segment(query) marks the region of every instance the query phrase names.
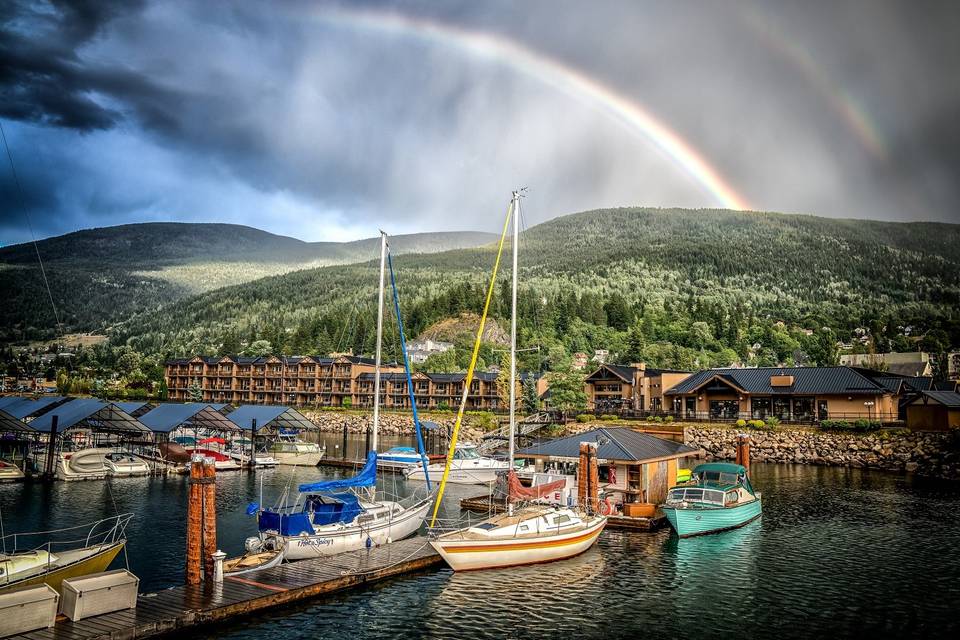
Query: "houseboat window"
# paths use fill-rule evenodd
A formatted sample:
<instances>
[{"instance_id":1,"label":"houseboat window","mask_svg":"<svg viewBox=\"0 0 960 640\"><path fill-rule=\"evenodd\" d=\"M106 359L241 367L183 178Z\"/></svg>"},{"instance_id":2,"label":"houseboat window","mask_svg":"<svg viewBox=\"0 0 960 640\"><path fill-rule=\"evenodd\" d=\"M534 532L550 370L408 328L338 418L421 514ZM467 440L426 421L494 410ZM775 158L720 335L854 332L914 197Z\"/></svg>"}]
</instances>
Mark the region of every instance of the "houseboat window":
<instances>
[{"instance_id":1,"label":"houseboat window","mask_svg":"<svg viewBox=\"0 0 960 640\"><path fill-rule=\"evenodd\" d=\"M703 489L686 489L685 496L685 500L698 501L702 500L703 496Z\"/></svg>"}]
</instances>

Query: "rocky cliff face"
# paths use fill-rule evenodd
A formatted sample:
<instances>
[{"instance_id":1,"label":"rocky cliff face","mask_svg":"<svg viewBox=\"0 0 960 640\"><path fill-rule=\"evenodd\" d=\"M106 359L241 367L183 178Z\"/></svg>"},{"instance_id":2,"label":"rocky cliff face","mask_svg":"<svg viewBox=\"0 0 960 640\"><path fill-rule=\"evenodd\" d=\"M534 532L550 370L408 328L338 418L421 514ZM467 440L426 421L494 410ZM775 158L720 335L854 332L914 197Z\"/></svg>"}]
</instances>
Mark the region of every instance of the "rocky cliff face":
<instances>
[{"instance_id":1,"label":"rocky cliff face","mask_svg":"<svg viewBox=\"0 0 960 640\"><path fill-rule=\"evenodd\" d=\"M828 432L811 429L792 429L778 428L770 431L747 431L752 439L751 460L758 461L860 467L920 473L926 475L960 479L960 434L935 432L885 431L866 433L850 433ZM685 427L684 442L689 446L701 449L706 458L734 460L736 436L743 430L723 427Z\"/></svg>"}]
</instances>

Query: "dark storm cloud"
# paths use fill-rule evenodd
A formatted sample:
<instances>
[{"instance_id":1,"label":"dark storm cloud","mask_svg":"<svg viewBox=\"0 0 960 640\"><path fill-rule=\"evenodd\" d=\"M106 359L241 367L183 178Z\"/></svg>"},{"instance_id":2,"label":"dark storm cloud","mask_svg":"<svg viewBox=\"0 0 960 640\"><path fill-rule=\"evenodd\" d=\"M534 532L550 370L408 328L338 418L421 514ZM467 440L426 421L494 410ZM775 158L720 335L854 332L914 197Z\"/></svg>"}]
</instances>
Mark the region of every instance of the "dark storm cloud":
<instances>
[{"instance_id":1,"label":"dark storm cloud","mask_svg":"<svg viewBox=\"0 0 960 640\"><path fill-rule=\"evenodd\" d=\"M530 222L585 208L625 205L716 206L716 198L649 140L610 117L602 103L561 92L513 59L492 59L427 34L365 27L327 18L331 11L396 13L457 29L500 36L601 83L664 121L757 208L836 216L956 220L960 169L954 117L960 106L960 25L954 4L856 0L815 7L806 2L524 2L252 3L246 2L7 2L0 18L0 108L25 188L25 205L43 235L88 226L157 219L237 221L310 238L366 236L383 223L396 231L493 227L510 187L531 185ZM0 243L24 238L22 212L11 207L12 182L0 171Z\"/></svg>"}]
</instances>

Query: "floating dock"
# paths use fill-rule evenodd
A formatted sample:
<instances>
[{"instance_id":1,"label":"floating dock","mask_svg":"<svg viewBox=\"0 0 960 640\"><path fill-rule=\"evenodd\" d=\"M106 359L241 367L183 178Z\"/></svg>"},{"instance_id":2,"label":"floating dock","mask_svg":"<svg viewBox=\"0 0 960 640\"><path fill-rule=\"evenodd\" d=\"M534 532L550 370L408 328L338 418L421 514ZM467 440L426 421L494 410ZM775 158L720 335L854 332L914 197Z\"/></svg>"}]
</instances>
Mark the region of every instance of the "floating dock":
<instances>
[{"instance_id":1,"label":"floating dock","mask_svg":"<svg viewBox=\"0 0 960 640\"><path fill-rule=\"evenodd\" d=\"M654 531L666 524L666 517L659 513L651 518L616 515L608 516L606 529L611 530L617 529L641 531ZM469 498L463 498L460 502L461 509L477 513L500 513L504 511L504 504L500 501L495 501L491 504L490 496L487 494Z\"/></svg>"},{"instance_id":2,"label":"floating dock","mask_svg":"<svg viewBox=\"0 0 960 640\"><path fill-rule=\"evenodd\" d=\"M357 586L442 565L442 559L423 536L418 536L384 546L315 559L299 561L224 579L223 583L176 587L154 593L139 595L136 608L92 617L75 622L63 618L52 628L9 637L18 640L129 640L189 629L196 626L235 618L266 609L352 588Z\"/></svg>"}]
</instances>

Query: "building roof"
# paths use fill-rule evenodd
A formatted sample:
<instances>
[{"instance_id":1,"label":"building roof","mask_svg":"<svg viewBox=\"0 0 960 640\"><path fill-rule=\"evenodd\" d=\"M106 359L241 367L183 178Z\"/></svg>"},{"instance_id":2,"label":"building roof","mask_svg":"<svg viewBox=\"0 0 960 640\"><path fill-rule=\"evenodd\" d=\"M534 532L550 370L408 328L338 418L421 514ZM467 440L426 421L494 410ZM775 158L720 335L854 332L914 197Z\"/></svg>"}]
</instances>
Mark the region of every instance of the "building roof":
<instances>
[{"instance_id":1,"label":"building roof","mask_svg":"<svg viewBox=\"0 0 960 640\"><path fill-rule=\"evenodd\" d=\"M580 434L576 434L522 449L515 454L519 457L530 456L578 458L580 442L598 442L598 459L635 462L685 456L695 454L696 450L677 442L660 438L624 427L596 428Z\"/></svg>"},{"instance_id":2,"label":"building roof","mask_svg":"<svg viewBox=\"0 0 960 640\"><path fill-rule=\"evenodd\" d=\"M887 363L887 371L894 374L913 377L923 376L930 372L930 364L927 362L906 362L904 363Z\"/></svg>"},{"instance_id":3,"label":"building roof","mask_svg":"<svg viewBox=\"0 0 960 640\"><path fill-rule=\"evenodd\" d=\"M949 408L960 408L960 392L952 391L924 391L910 404L927 404L931 401Z\"/></svg>"},{"instance_id":4,"label":"building roof","mask_svg":"<svg viewBox=\"0 0 960 640\"><path fill-rule=\"evenodd\" d=\"M225 416L217 410L216 406L208 403L164 403L140 416L139 420L152 431L162 433L168 433L181 426L188 427L198 427L218 431L237 431L236 426Z\"/></svg>"},{"instance_id":5,"label":"building roof","mask_svg":"<svg viewBox=\"0 0 960 640\"><path fill-rule=\"evenodd\" d=\"M699 372L690 376L665 392L666 395L673 395L694 393L714 380L747 394L780 395L828 394L849 395L873 395L891 393L887 388L853 367L836 366L834 367L772 367L731 369L712 369ZM793 376L793 384L786 386L771 386L771 376Z\"/></svg>"},{"instance_id":6,"label":"building roof","mask_svg":"<svg viewBox=\"0 0 960 640\"><path fill-rule=\"evenodd\" d=\"M137 420L115 405L93 398L82 398L68 402L34 419L29 425L34 431L51 432L53 418L57 417L58 422L57 429L59 433L72 428L88 428L94 431L133 434L143 434L148 432L147 428Z\"/></svg>"},{"instance_id":7,"label":"building roof","mask_svg":"<svg viewBox=\"0 0 960 640\"><path fill-rule=\"evenodd\" d=\"M255 419L258 431L265 428L303 429L316 429L315 425L298 411L289 407L273 405L241 405L228 415L228 419L238 427L244 430L250 430Z\"/></svg>"}]
</instances>

